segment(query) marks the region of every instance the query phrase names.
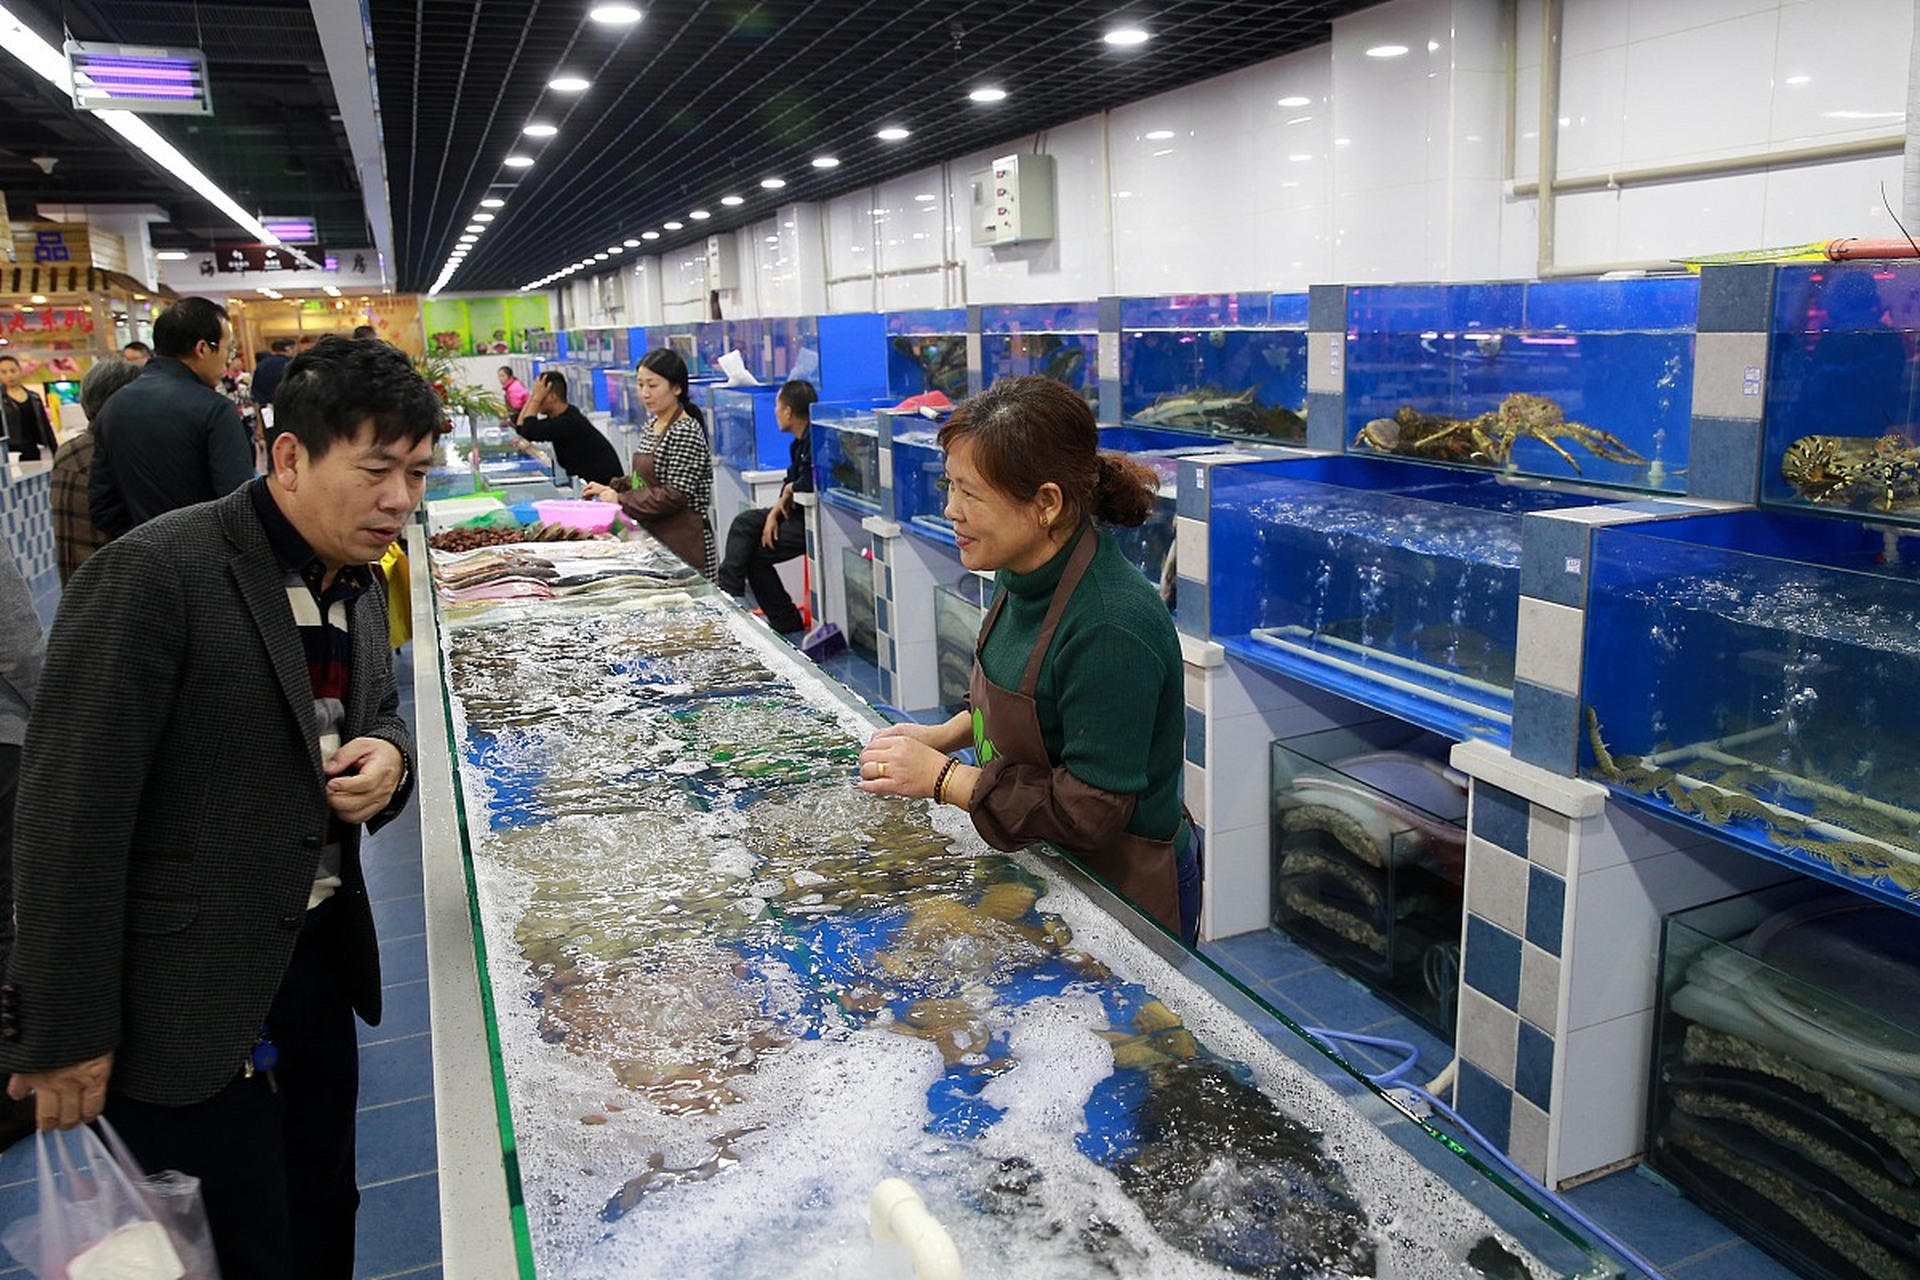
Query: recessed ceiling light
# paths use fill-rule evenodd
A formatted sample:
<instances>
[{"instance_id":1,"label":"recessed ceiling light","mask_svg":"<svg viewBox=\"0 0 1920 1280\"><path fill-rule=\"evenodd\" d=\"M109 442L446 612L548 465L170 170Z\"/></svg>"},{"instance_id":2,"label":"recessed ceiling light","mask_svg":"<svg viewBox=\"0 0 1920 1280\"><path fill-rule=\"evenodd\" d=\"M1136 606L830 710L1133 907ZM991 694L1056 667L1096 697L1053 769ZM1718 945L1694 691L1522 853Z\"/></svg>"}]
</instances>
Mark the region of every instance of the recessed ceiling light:
<instances>
[{"instance_id":1,"label":"recessed ceiling light","mask_svg":"<svg viewBox=\"0 0 1920 1280\"><path fill-rule=\"evenodd\" d=\"M549 81L548 88L560 92L573 93L582 92L590 87L590 81L576 75L560 74Z\"/></svg>"},{"instance_id":2,"label":"recessed ceiling light","mask_svg":"<svg viewBox=\"0 0 1920 1280\"><path fill-rule=\"evenodd\" d=\"M722 197L720 202L725 206L731 207L738 206L744 203L744 198L737 195L728 195Z\"/></svg>"},{"instance_id":3,"label":"recessed ceiling light","mask_svg":"<svg viewBox=\"0 0 1920 1280\"><path fill-rule=\"evenodd\" d=\"M650 230L642 233L642 240L649 241L657 240L661 236L658 231Z\"/></svg>"},{"instance_id":4,"label":"recessed ceiling light","mask_svg":"<svg viewBox=\"0 0 1920 1280\"><path fill-rule=\"evenodd\" d=\"M621 246L615 245L609 247L607 251L607 256L613 256L622 254L625 249Z\"/></svg>"},{"instance_id":5,"label":"recessed ceiling light","mask_svg":"<svg viewBox=\"0 0 1920 1280\"><path fill-rule=\"evenodd\" d=\"M609 255L604 252L593 254L593 259L596 261L604 261L608 259Z\"/></svg>"},{"instance_id":6,"label":"recessed ceiling light","mask_svg":"<svg viewBox=\"0 0 1920 1280\"><path fill-rule=\"evenodd\" d=\"M1160 141L1171 139L1175 136L1174 131L1168 130L1155 130L1144 135L1147 140Z\"/></svg>"},{"instance_id":7,"label":"recessed ceiling light","mask_svg":"<svg viewBox=\"0 0 1920 1280\"><path fill-rule=\"evenodd\" d=\"M496 215L489 213L479 213L472 216L472 221L481 224L489 223L494 220Z\"/></svg>"},{"instance_id":8,"label":"recessed ceiling light","mask_svg":"<svg viewBox=\"0 0 1920 1280\"><path fill-rule=\"evenodd\" d=\"M1104 42L1111 46L1128 47L1144 44L1149 38L1149 33L1139 27L1123 27L1107 32L1103 38Z\"/></svg>"},{"instance_id":9,"label":"recessed ceiling light","mask_svg":"<svg viewBox=\"0 0 1920 1280\"><path fill-rule=\"evenodd\" d=\"M185 261L188 257L187 252L176 250L163 250L156 253L156 259L163 261Z\"/></svg>"},{"instance_id":10,"label":"recessed ceiling light","mask_svg":"<svg viewBox=\"0 0 1920 1280\"><path fill-rule=\"evenodd\" d=\"M684 224L676 220L663 222L664 230L673 231L677 231L683 228Z\"/></svg>"},{"instance_id":11,"label":"recessed ceiling light","mask_svg":"<svg viewBox=\"0 0 1920 1280\"><path fill-rule=\"evenodd\" d=\"M504 207L505 202L504 199L493 197L484 198L480 203L483 208L496 209Z\"/></svg>"},{"instance_id":12,"label":"recessed ceiling light","mask_svg":"<svg viewBox=\"0 0 1920 1280\"><path fill-rule=\"evenodd\" d=\"M532 167L534 160L530 157L519 155L509 155L504 162L507 167L520 168Z\"/></svg>"},{"instance_id":13,"label":"recessed ceiling light","mask_svg":"<svg viewBox=\"0 0 1920 1280\"><path fill-rule=\"evenodd\" d=\"M477 242L477 236L472 234L466 234L458 237L457 243L469 244Z\"/></svg>"},{"instance_id":14,"label":"recessed ceiling light","mask_svg":"<svg viewBox=\"0 0 1920 1280\"><path fill-rule=\"evenodd\" d=\"M623 241L623 247L628 248L632 248L639 247L641 242L637 239L630 238Z\"/></svg>"},{"instance_id":15,"label":"recessed ceiling light","mask_svg":"<svg viewBox=\"0 0 1920 1280\"><path fill-rule=\"evenodd\" d=\"M556 135L558 131L556 126L544 123L530 123L523 128L523 135L534 138L548 138Z\"/></svg>"},{"instance_id":16,"label":"recessed ceiling light","mask_svg":"<svg viewBox=\"0 0 1920 1280\"><path fill-rule=\"evenodd\" d=\"M1409 52L1408 46L1397 44L1385 44L1372 47L1366 50L1366 56L1380 59L1399 57Z\"/></svg>"},{"instance_id":17,"label":"recessed ceiling light","mask_svg":"<svg viewBox=\"0 0 1920 1280\"><path fill-rule=\"evenodd\" d=\"M910 130L899 126L891 126L880 129L875 136L881 141L896 141L903 140L911 136Z\"/></svg>"},{"instance_id":18,"label":"recessed ceiling light","mask_svg":"<svg viewBox=\"0 0 1920 1280\"><path fill-rule=\"evenodd\" d=\"M823 155L814 158L811 163L814 168L821 169L830 169L838 167L840 163L837 157Z\"/></svg>"},{"instance_id":19,"label":"recessed ceiling light","mask_svg":"<svg viewBox=\"0 0 1920 1280\"><path fill-rule=\"evenodd\" d=\"M787 185L784 179L776 177L763 179L760 184L763 189L774 190L782 189Z\"/></svg>"},{"instance_id":20,"label":"recessed ceiling light","mask_svg":"<svg viewBox=\"0 0 1920 1280\"><path fill-rule=\"evenodd\" d=\"M478 222L473 222L466 225L463 229L469 233L479 234L486 229L484 225Z\"/></svg>"},{"instance_id":21,"label":"recessed ceiling light","mask_svg":"<svg viewBox=\"0 0 1920 1280\"><path fill-rule=\"evenodd\" d=\"M610 25L625 25L640 21L643 15L641 10L633 5L616 3L596 5L587 15L594 21Z\"/></svg>"},{"instance_id":22,"label":"recessed ceiling light","mask_svg":"<svg viewBox=\"0 0 1920 1280\"><path fill-rule=\"evenodd\" d=\"M914 198L917 202L929 202L933 201L938 197L931 193L921 193L915 195Z\"/></svg>"},{"instance_id":23,"label":"recessed ceiling light","mask_svg":"<svg viewBox=\"0 0 1920 1280\"><path fill-rule=\"evenodd\" d=\"M696 209L690 212L690 216L693 220L698 221L710 219L711 215L709 211L702 209Z\"/></svg>"},{"instance_id":24,"label":"recessed ceiling light","mask_svg":"<svg viewBox=\"0 0 1920 1280\"><path fill-rule=\"evenodd\" d=\"M1285 107L1298 107L1308 105L1310 101L1309 97L1295 95L1278 99L1276 104Z\"/></svg>"},{"instance_id":25,"label":"recessed ceiling light","mask_svg":"<svg viewBox=\"0 0 1920 1280\"><path fill-rule=\"evenodd\" d=\"M977 103L991 103L1000 101L1006 98L1007 94L1005 90L995 87L986 87L971 91L968 98Z\"/></svg>"}]
</instances>

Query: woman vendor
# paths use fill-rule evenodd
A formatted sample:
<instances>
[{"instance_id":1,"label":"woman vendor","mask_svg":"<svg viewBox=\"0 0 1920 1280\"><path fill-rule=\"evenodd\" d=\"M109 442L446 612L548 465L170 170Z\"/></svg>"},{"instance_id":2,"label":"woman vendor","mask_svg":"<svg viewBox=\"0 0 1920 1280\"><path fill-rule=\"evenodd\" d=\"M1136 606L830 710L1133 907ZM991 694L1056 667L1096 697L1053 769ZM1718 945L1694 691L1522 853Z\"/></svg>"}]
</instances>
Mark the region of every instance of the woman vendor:
<instances>
[{"instance_id":1,"label":"woman vendor","mask_svg":"<svg viewBox=\"0 0 1920 1280\"><path fill-rule=\"evenodd\" d=\"M1094 417L1078 393L1048 378L1024 377L1003 381L962 404L938 434L945 457L946 507L965 566L997 573L995 598L977 641L968 710L939 725L897 724L877 732L860 756L861 789L952 804L968 811L985 841L1005 851L1044 840L1092 869L1146 912L1190 942L1197 937L1200 881L1198 835L1183 811L1184 671L1174 625L1158 594L1096 522L1138 526L1153 509L1158 485L1153 472L1116 454L1100 453ZM971 745L978 767L947 754Z\"/></svg>"},{"instance_id":2,"label":"woman vendor","mask_svg":"<svg viewBox=\"0 0 1920 1280\"><path fill-rule=\"evenodd\" d=\"M713 461L704 416L689 398L688 375L683 358L668 348L656 348L642 357L635 370L639 397L649 416L632 459L632 475L617 477L608 485L588 483L582 493L588 499L619 503L624 514L704 575L712 576L716 560L714 536L707 515L712 499Z\"/></svg>"}]
</instances>

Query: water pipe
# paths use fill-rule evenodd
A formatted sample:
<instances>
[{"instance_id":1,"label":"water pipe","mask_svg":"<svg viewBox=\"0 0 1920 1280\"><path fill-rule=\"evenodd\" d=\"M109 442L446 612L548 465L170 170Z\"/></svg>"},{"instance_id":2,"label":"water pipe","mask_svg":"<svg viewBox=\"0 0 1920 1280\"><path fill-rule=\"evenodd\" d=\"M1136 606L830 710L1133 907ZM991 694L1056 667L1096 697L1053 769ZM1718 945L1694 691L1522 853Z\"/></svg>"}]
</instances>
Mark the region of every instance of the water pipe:
<instances>
[{"instance_id":1,"label":"water pipe","mask_svg":"<svg viewBox=\"0 0 1920 1280\"><path fill-rule=\"evenodd\" d=\"M1846 237L1827 242L1824 252L1827 259L1833 261L1846 261L1862 259L1920 258L1920 251L1910 239L1868 239L1853 237Z\"/></svg>"},{"instance_id":2,"label":"water pipe","mask_svg":"<svg viewBox=\"0 0 1920 1280\"><path fill-rule=\"evenodd\" d=\"M909 1255L917 1280L961 1280L962 1270L959 1254L945 1228L933 1217L916 1191L906 1182L897 1178L886 1178L877 1185L871 1195L869 1205L870 1229L874 1239L882 1243L898 1243Z\"/></svg>"}]
</instances>

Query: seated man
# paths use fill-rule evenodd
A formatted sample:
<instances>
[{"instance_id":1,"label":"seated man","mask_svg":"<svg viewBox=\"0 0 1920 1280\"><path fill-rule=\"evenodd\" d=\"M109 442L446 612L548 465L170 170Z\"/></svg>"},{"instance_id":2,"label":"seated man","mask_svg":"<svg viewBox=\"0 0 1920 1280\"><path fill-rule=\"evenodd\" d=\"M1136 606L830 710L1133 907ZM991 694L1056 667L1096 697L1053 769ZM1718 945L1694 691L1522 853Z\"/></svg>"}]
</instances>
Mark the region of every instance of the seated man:
<instances>
[{"instance_id":1,"label":"seated man","mask_svg":"<svg viewBox=\"0 0 1920 1280\"><path fill-rule=\"evenodd\" d=\"M526 441L552 443L558 464L574 477L587 482L607 485L624 471L615 448L578 409L568 404L568 387L564 374L549 370L538 377L516 419L515 430Z\"/></svg>"},{"instance_id":2,"label":"seated man","mask_svg":"<svg viewBox=\"0 0 1920 1280\"><path fill-rule=\"evenodd\" d=\"M775 567L805 552L805 527L801 512L793 500L794 494L813 492L809 431L811 405L819 398L811 382L795 380L784 383L776 396L775 416L780 429L794 436L786 479L777 502L769 509L748 509L734 518L727 535L724 556L715 578L721 589L739 597L750 587L771 628L784 635L797 635L803 628L803 621Z\"/></svg>"}]
</instances>

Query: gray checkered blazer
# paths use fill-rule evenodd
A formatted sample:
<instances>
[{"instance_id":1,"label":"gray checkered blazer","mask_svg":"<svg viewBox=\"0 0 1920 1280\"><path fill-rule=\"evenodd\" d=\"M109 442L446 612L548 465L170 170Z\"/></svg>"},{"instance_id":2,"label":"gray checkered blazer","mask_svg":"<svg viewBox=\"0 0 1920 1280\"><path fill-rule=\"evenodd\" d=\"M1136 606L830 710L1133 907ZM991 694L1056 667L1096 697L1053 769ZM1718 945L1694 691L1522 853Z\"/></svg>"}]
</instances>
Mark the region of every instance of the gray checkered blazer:
<instances>
[{"instance_id":1,"label":"gray checkered blazer","mask_svg":"<svg viewBox=\"0 0 1920 1280\"><path fill-rule=\"evenodd\" d=\"M233 1077L260 1028L297 940L328 821L309 674L278 563L245 486L225 498L167 514L140 526L93 556L69 584L53 629L25 748L16 821L17 939L0 996L0 1070L45 1070L115 1051L113 1085L135 1100L183 1106L209 1098ZM411 792L412 748L392 677L384 588L375 588L352 606L353 667L343 740L370 734L394 743L408 760L408 780L371 828L397 814ZM344 851L342 974L358 1014L373 1025L380 1017L379 961L355 830Z\"/></svg>"}]
</instances>

